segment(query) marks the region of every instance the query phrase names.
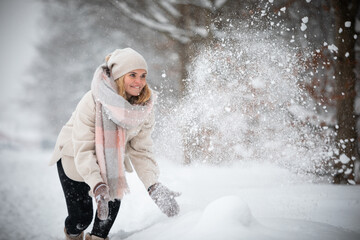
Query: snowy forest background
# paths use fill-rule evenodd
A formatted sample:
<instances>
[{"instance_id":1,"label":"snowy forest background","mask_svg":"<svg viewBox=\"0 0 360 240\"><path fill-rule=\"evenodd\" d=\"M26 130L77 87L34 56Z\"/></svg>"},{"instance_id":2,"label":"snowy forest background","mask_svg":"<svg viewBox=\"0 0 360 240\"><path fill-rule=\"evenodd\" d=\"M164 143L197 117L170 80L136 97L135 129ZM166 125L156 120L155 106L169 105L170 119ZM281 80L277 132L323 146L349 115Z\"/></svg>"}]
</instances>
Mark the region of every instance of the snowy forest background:
<instances>
[{"instance_id":1,"label":"snowy forest background","mask_svg":"<svg viewBox=\"0 0 360 240\"><path fill-rule=\"evenodd\" d=\"M3 89L2 108L7 111L1 118L1 148L16 148L26 145L51 148L62 125L66 122L78 101L89 88L94 69L102 62L105 55L117 48L132 47L142 53L150 64L149 82L154 89L160 93L157 134L158 151L168 155L169 160L186 163L195 162L221 163L237 161L271 161L293 170L332 176L334 182L352 183L360 182L356 126L357 115L360 111L360 102L356 96L356 74L360 71L355 59L359 49L356 32L360 31L358 1L279 1L169 1L97 1L49 1L36 1L40 7L34 33L35 48L32 53L32 58L24 73L15 76L18 81L7 81ZM1 62L7 74L4 80L12 77L20 65L19 58L25 57L19 45L14 54L4 47L11 61L4 58ZM17 23L3 20L3 27L15 31ZM20 21L21 12L14 12L18 18L13 21ZM8 98L12 99L9 107Z\"/></svg>"},{"instance_id":2,"label":"snowy forest background","mask_svg":"<svg viewBox=\"0 0 360 240\"><path fill-rule=\"evenodd\" d=\"M349 239L358 237L360 216L354 209L360 209L359 187L360 177L358 118L360 111L359 85L360 31L360 5L358 1L314 0L197 0L189 1L167 0L76 0L72 1L48 0L17 1L3 0L1 4L1 69L3 73L1 93L0 138L1 170L2 175L1 193L10 193L1 215L12 214L12 222L2 216L3 230L10 239L21 239L12 223L22 214L11 209L13 198L20 195L19 190L15 191L5 183L14 178L22 190L19 180L26 171L20 169L25 160L38 166L47 162L59 131L71 114L83 94L89 90L93 72L107 54L117 48L131 47L143 54L149 65L148 83L160 94L157 109L157 123L154 134L155 150L165 173L164 178L185 193L188 186L172 179L169 174L179 172L191 177L200 176L210 181L210 175L221 177L218 188L228 184L227 175L235 177L237 185L230 191L236 195L245 186L266 187L267 174L284 175L280 178L272 178L274 186L282 185L285 178L298 178L311 183L341 183L355 186L333 190L330 184L325 197L317 198L317 203L328 200L338 192L345 198L339 204L350 205L336 221L319 218L318 222L325 222L351 231ZM187 215L182 216L182 225L193 223L188 219L201 216L193 210L201 206L209 210L202 216L211 219L213 213L208 205L214 195L205 189L203 195L213 196L198 204L189 199L183 201ZM144 228L140 223L146 219L150 225L160 219L146 216L150 209L141 215L129 229ZM141 232L131 236L119 231L115 237L141 240ZM224 202L243 212L245 203L239 204L232 198ZM199 227L191 237L202 235L201 225L211 229L211 223L200 220ZM255 200L251 209L262 218L260 203ZM250 219L238 214L234 217L250 223ZM296 187L285 189L296 197ZM230 175L223 169L230 166L235 169ZM333 201L334 217L340 211ZM178 232L173 223L166 221L164 229L171 225ZM169 232L163 239L174 239ZM278 196L269 200L290 199ZM61 228L56 234L50 235L55 238L61 234ZM197 182L200 188L204 187L203 180ZM154 233L156 229L150 227L147 233ZM310 187L307 194L318 191ZM30 184L38 181L28 177ZM250 194L247 200L256 198ZM187 192L195 193L194 187ZM33 208L24 204L24 209ZM304 217L296 214L295 219ZM275 233L275 239L282 239ZM314 231L320 233L318 226Z\"/></svg>"}]
</instances>

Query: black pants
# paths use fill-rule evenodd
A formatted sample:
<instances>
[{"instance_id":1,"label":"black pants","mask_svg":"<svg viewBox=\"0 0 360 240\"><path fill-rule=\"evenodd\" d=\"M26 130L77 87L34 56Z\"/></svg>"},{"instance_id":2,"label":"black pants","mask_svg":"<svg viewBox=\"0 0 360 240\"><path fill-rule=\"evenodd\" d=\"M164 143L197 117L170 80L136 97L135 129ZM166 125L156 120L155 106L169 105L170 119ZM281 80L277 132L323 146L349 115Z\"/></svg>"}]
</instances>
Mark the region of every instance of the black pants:
<instances>
[{"instance_id":1,"label":"black pants","mask_svg":"<svg viewBox=\"0 0 360 240\"><path fill-rule=\"evenodd\" d=\"M84 182L79 182L72 180L65 175L63 167L62 167L61 158L57 163L58 172L60 180L64 193L67 205L68 215L65 221L65 228L69 234L79 234L87 228L91 223L93 218L93 214L92 197L89 196L90 187ZM108 219L101 221L95 213L95 218L91 235L95 235L102 238L106 238L107 237L114 222L120 207L121 200L117 200L109 202L109 214Z\"/></svg>"}]
</instances>

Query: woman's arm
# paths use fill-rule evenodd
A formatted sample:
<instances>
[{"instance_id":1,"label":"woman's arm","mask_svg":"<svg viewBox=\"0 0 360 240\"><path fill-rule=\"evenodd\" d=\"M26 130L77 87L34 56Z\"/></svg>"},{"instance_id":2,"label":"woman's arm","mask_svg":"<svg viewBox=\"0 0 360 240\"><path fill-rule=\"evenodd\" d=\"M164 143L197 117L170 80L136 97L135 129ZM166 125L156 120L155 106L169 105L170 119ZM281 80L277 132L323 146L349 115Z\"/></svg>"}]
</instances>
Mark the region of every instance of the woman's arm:
<instances>
[{"instance_id":1,"label":"woman's arm","mask_svg":"<svg viewBox=\"0 0 360 240\"><path fill-rule=\"evenodd\" d=\"M76 168L80 175L84 180L90 187L92 192L97 184L104 181L103 180L100 174L100 169L97 163L95 148L95 104L91 92L88 92L81 100L78 105L76 111L73 128L72 134L72 138L74 149L74 159Z\"/></svg>"},{"instance_id":2,"label":"woman's arm","mask_svg":"<svg viewBox=\"0 0 360 240\"><path fill-rule=\"evenodd\" d=\"M146 189L147 189L158 181L159 171L158 165L154 159L153 154L153 142L151 134L152 134L155 122L155 117L152 111L147 121L143 125L138 135L133 138L128 144L127 153L140 179L143 183Z\"/></svg>"}]
</instances>

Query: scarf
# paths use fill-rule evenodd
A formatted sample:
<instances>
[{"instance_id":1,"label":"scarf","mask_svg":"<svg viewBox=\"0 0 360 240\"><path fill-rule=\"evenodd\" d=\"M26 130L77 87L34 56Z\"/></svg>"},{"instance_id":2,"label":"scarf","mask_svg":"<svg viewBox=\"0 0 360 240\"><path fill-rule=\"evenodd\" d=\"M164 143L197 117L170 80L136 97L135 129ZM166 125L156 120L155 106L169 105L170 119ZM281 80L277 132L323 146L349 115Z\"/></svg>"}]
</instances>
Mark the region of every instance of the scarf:
<instances>
[{"instance_id":1,"label":"scarf","mask_svg":"<svg viewBox=\"0 0 360 240\"><path fill-rule=\"evenodd\" d=\"M105 64L98 67L95 72L91 85L92 93L94 97L96 106L95 133L95 147L97 159L103 181L108 185L109 189L110 200L121 199L129 190L125 175L124 159L126 139L126 130L140 125L147 119L153 107L155 97L153 93L148 103L144 106L138 105L131 105L128 101L118 94L117 89L118 87L106 65Z\"/></svg>"}]
</instances>

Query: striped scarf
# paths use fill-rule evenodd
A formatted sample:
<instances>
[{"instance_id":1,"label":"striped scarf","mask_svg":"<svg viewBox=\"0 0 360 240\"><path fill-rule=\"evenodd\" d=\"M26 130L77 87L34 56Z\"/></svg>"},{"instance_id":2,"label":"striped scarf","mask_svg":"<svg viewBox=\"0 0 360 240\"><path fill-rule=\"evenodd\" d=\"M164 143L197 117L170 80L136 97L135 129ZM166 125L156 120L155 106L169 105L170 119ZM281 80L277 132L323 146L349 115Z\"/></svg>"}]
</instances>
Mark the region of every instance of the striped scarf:
<instances>
[{"instance_id":1,"label":"striped scarf","mask_svg":"<svg viewBox=\"0 0 360 240\"><path fill-rule=\"evenodd\" d=\"M91 84L91 88L96 104L95 137L96 155L102 178L109 187L110 200L121 199L129 190L125 176L124 159L126 139L126 130L137 126L143 123L149 115L152 109L154 101L153 95L145 106L136 105L132 105L125 99L117 93L117 85L105 64L98 67L95 73Z\"/></svg>"}]
</instances>

